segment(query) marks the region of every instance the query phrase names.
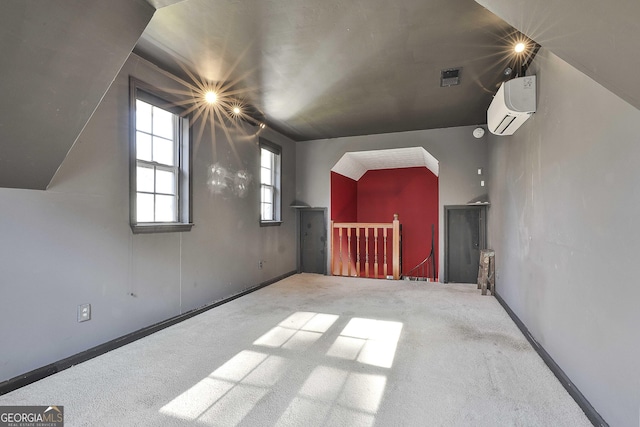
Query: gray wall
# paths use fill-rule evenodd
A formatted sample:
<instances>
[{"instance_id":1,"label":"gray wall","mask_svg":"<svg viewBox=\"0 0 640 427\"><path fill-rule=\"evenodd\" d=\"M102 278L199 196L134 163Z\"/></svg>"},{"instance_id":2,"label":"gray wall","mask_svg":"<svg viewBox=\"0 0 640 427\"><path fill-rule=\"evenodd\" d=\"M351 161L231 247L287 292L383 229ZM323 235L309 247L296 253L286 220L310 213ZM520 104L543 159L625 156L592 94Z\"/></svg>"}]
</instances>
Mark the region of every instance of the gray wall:
<instances>
[{"instance_id":1,"label":"gray wall","mask_svg":"<svg viewBox=\"0 0 640 427\"><path fill-rule=\"evenodd\" d=\"M207 129L195 152L193 208L195 225L191 232L133 235L129 226L129 74L160 87L176 86L174 82L144 60L132 55L118 76L57 173L47 191L23 190L0 188L0 326L0 382L146 326L230 295L296 269L295 216L291 209L283 209L284 224L279 227L259 227L258 156L256 129L246 126L246 134L236 132L232 136L240 161L233 155L229 142L221 131L216 138L216 160L232 170L245 168L253 173L254 179L247 198L212 194L206 185L207 168L213 161L211 132ZM283 203L287 205L294 199L295 177L295 143L266 129L262 135L283 147ZM92 303L92 320L77 324L76 307L82 303ZM259 260L265 260L264 269L258 269Z\"/></svg>"},{"instance_id":2,"label":"gray wall","mask_svg":"<svg viewBox=\"0 0 640 427\"><path fill-rule=\"evenodd\" d=\"M395 133L370 135L301 142L297 142L297 151L296 174L297 178L296 197L314 207L330 207L330 170L346 152L412 147L423 147L440 161L439 188L439 225L440 281L444 276L444 205L462 205L487 192L487 187L480 187L480 179L485 179L478 176L477 169L486 167L488 161L486 136L481 139L475 139L472 135L474 126Z\"/></svg>"},{"instance_id":3,"label":"gray wall","mask_svg":"<svg viewBox=\"0 0 640 427\"><path fill-rule=\"evenodd\" d=\"M639 111L554 55L542 48L530 73L538 76L538 112L511 137L490 136L491 206L489 213L489 242L496 251L497 291L591 403L612 426L638 426L640 405L640 295L638 257L640 253L640 176Z\"/></svg>"}]
</instances>

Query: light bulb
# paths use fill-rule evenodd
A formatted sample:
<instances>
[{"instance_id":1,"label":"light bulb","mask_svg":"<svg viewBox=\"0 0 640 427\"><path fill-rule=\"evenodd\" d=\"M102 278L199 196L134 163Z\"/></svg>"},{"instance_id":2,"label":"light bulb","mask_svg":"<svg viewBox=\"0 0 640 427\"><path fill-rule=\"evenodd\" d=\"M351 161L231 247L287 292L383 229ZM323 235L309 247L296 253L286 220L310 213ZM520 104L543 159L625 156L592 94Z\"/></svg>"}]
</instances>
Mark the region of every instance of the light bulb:
<instances>
[{"instance_id":1,"label":"light bulb","mask_svg":"<svg viewBox=\"0 0 640 427\"><path fill-rule=\"evenodd\" d=\"M520 53L524 51L526 46L525 45L524 43L520 42L515 45L514 50L516 53Z\"/></svg>"},{"instance_id":2,"label":"light bulb","mask_svg":"<svg viewBox=\"0 0 640 427\"><path fill-rule=\"evenodd\" d=\"M209 91L205 93L205 101L209 103L210 104L214 104L217 100L217 95L216 93L212 91Z\"/></svg>"}]
</instances>

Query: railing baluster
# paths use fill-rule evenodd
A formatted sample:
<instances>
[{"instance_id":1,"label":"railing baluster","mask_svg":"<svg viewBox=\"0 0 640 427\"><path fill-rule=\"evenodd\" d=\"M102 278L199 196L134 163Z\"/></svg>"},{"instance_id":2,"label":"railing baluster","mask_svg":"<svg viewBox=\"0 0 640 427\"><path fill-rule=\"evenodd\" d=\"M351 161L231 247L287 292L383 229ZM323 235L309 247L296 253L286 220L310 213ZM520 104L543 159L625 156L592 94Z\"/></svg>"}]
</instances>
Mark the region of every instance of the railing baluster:
<instances>
[{"instance_id":1,"label":"railing baluster","mask_svg":"<svg viewBox=\"0 0 640 427\"><path fill-rule=\"evenodd\" d=\"M356 276L360 277L360 262L361 258L360 253L360 227L357 227L356 230Z\"/></svg>"},{"instance_id":2,"label":"railing baluster","mask_svg":"<svg viewBox=\"0 0 640 427\"><path fill-rule=\"evenodd\" d=\"M365 275L368 279L369 275L369 261L370 263L369 256L369 236L370 228L368 227L365 230Z\"/></svg>"},{"instance_id":3,"label":"railing baluster","mask_svg":"<svg viewBox=\"0 0 640 427\"><path fill-rule=\"evenodd\" d=\"M347 239L348 250L347 248L348 254L348 261L347 272L347 276L351 276L351 242L352 228L350 227L346 229L348 234Z\"/></svg>"},{"instance_id":4,"label":"railing baluster","mask_svg":"<svg viewBox=\"0 0 640 427\"><path fill-rule=\"evenodd\" d=\"M388 269L387 256L387 227L383 229L384 250L384 257L383 255L384 264L383 277L388 277L389 273Z\"/></svg>"},{"instance_id":5,"label":"railing baluster","mask_svg":"<svg viewBox=\"0 0 640 427\"><path fill-rule=\"evenodd\" d=\"M376 226L374 229L374 277L377 278L379 273L378 268L378 229Z\"/></svg>"},{"instance_id":6,"label":"railing baluster","mask_svg":"<svg viewBox=\"0 0 640 427\"><path fill-rule=\"evenodd\" d=\"M343 267L342 248L343 229L341 226L339 229L339 275L342 276L343 274Z\"/></svg>"}]
</instances>

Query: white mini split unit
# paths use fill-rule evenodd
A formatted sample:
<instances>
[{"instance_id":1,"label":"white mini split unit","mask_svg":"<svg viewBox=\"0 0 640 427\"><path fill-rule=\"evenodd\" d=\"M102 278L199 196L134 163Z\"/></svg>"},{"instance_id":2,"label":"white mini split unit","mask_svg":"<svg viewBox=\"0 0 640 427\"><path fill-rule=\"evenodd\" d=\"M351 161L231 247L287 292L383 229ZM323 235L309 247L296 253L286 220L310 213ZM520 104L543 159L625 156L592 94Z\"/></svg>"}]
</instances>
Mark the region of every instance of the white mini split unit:
<instances>
[{"instance_id":1,"label":"white mini split unit","mask_svg":"<svg viewBox=\"0 0 640 427\"><path fill-rule=\"evenodd\" d=\"M512 135L536 110L536 76L526 76L513 79L502 83L489 108L487 114L488 130L495 135Z\"/></svg>"}]
</instances>

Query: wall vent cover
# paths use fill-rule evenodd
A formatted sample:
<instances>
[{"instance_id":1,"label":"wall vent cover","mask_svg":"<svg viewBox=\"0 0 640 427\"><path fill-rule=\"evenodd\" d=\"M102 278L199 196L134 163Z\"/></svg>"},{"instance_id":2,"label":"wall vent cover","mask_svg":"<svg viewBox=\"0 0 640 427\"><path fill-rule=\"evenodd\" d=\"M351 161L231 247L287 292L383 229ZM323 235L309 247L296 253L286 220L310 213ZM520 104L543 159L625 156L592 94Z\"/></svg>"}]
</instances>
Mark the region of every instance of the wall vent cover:
<instances>
[{"instance_id":1,"label":"wall vent cover","mask_svg":"<svg viewBox=\"0 0 640 427\"><path fill-rule=\"evenodd\" d=\"M443 87L455 86L460 84L460 80L461 68L451 68L449 69L441 70L441 82L440 86Z\"/></svg>"}]
</instances>

